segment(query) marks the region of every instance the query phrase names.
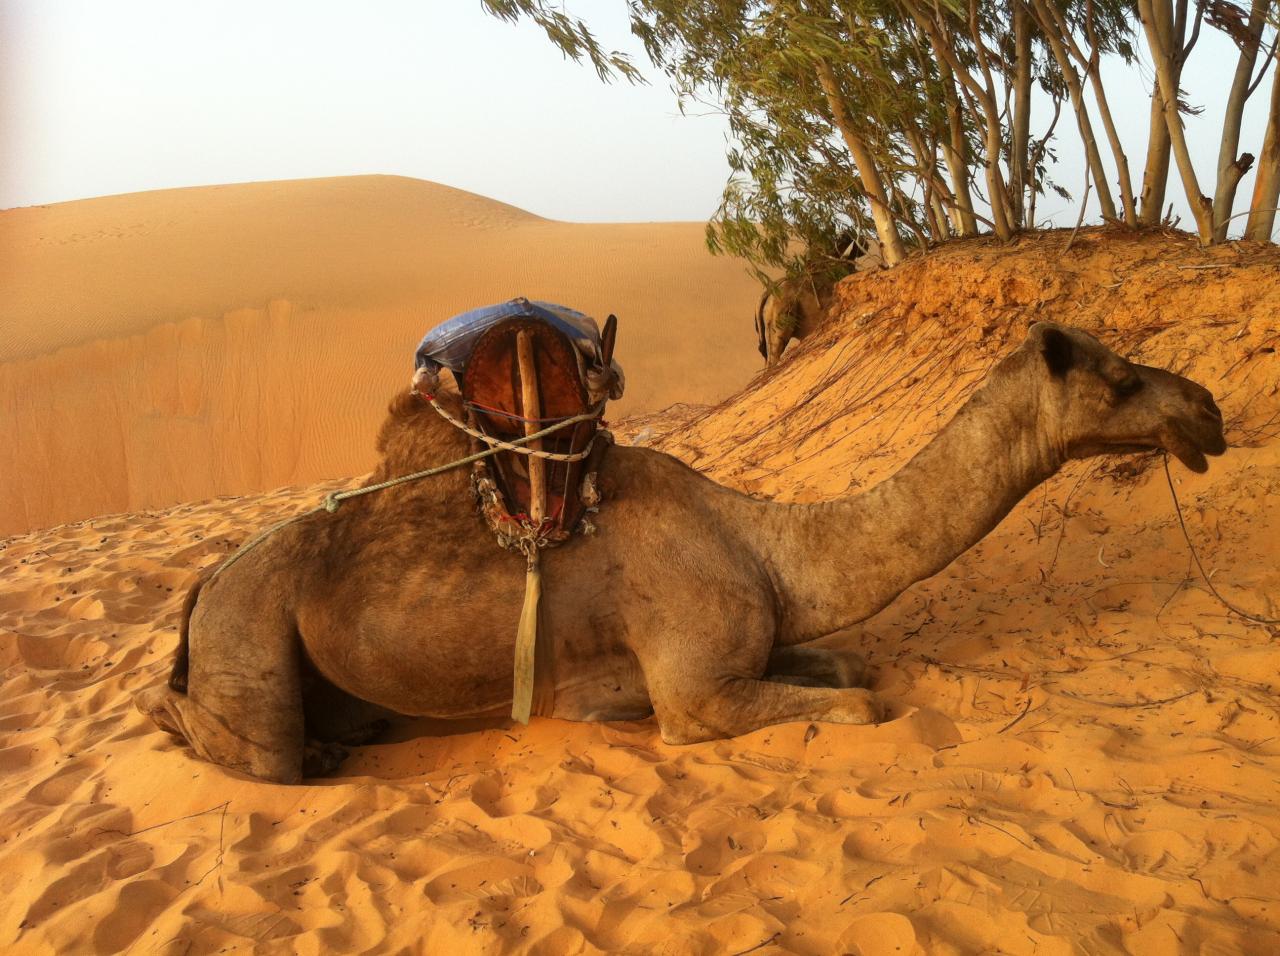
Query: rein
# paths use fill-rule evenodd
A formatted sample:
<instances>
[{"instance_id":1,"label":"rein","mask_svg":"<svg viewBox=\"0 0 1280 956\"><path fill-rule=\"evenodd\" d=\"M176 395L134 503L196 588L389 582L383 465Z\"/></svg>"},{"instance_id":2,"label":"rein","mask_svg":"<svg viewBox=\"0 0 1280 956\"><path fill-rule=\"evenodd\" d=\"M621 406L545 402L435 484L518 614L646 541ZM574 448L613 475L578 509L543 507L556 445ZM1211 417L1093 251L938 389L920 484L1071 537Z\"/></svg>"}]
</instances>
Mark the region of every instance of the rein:
<instances>
[{"instance_id":1,"label":"rein","mask_svg":"<svg viewBox=\"0 0 1280 956\"><path fill-rule=\"evenodd\" d=\"M1280 624L1280 619L1266 617L1249 613L1233 605L1220 594L1214 585L1209 574L1205 570L1197 551L1190 538L1178 497L1171 476L1168 460L1168 452L1163 454L1163 462L1165 474L1180 526L1192 557L1209 590L1216 599L1231 612L1249 621L1266 625Z\"/></svg>"}]
</instances>

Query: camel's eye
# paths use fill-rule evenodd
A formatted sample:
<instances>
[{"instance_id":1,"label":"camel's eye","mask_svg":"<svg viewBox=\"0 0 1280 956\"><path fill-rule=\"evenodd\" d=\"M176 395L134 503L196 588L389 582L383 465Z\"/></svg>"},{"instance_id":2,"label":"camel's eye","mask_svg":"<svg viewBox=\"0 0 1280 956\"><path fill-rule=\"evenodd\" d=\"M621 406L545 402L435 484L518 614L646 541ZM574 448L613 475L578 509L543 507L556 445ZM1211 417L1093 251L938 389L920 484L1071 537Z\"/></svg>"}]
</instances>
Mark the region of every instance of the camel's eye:
<instances>
[{"instance_id":1,"label":"camel's eye","mask_svg":"<svg viewBox=\"0 0 1280 956\"><path fill-rule=\"evenodd\" d=\"M1128 398L1140 390L1142 386L1142 381L1140 377L1132 373L1113 384L1114 394L1121 399Z\"/></svg>"}]
</instances>

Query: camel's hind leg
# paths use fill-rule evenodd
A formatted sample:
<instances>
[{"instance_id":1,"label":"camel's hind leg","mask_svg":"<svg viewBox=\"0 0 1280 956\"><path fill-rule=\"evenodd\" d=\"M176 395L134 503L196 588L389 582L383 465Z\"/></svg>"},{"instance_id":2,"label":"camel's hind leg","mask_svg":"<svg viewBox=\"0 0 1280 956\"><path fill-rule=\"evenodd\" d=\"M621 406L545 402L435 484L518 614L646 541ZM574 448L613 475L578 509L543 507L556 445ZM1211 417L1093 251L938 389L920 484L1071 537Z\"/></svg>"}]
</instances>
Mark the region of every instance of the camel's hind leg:
<instances>
[{"instance_id":1,"label":"camel's hind leg","mask_svg":"<svg viewBox=\"0 0 1280 956\"><path fill-rule=\"evenodd\" d=\"M183 739L203 758L211 762L267 780L284 783L294 783L300 781L302 766L301 733L292 745L270 735L265 739L251 735L191 698L174 691L165 684L143 690L136 698L136 707L152 719L161 729Z\"/></svg>"},{"instance_id":2,"label":"camel's hind leg","mask_svg":"<svg viewBox=\"0 0 1280 956\"><path fill-rule=\"evenodd\" d=\"M777 682L816 687L847 688L863 686L867 675L866 659L855 652L824 647L795 645L791 646L775 646L770 654L764 679Z\"/></svg>"},{"instance_id":3,"label":"camel's hind leg","mask_svg":"<svg viewBox=\"0 0 1280 956\"><path fill-rule=\"evenodd\" d=\"M268 781L297 783L303 776L304 722L296 637L288 628L231 629L206 614L191 631L191 663L187 694L181 694L164 685L147 690L138 696L137 707L165 730L184 738L202 758Z\"/></svg>"}]
</instances>

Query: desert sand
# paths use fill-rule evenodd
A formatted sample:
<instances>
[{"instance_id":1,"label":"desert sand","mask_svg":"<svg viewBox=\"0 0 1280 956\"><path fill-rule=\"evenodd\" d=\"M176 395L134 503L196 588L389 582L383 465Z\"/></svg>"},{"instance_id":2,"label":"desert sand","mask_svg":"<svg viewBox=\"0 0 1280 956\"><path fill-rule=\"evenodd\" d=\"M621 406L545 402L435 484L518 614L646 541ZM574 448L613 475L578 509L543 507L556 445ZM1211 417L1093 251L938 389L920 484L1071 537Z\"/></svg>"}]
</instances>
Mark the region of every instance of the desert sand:
<instances>
[{"instance_id":1,"label":"desert sand","mask_svg":"<svg viewBox=\"0 0 1280 956\"><path fill-rule=\"evenodd\" d=\"M707 253L702 223L577 224L552 221L474 194L417 179L370 176L166 190L0 212L0 465L0 535L97 515L157 507L224 494L241 494L360 473L374 464L373 437L389 396L412 375L412 355L424 331L459 311L520 295L558 301L597 316L618 313L629 385L614 415L656 410L677 401L714 402L740 387L760 365L752 323L760 289L740 262Z\"/></svg>"},{"instance_id":2,"label":"desert sand","mask_svg":"<svg viewBox=\"0 0 1280 956\"><path fill-rule=\"evenodd\" d=\"M1158 455L1073 464L1030 496L981 544L864 625L826 639L864 650L891 719L876 727L786 723L732 741L665 747L652 723L443 726L407 720L387 741L358 749L335 777L295 787L268 786L199 761L132 710L131 693L165 677L182 592L198 573L269 522L314 503L330 484L88 520L0 541L0 768L0 950L17 953L801 953L1272 953L1280 951L1280 677L1280 630L1230 615L1196 575ZM728 402L633 420L620 433L673 452L723 483L782 500L825 500L878 482L928 439L1035 317L1073 322L1138 360L1184 372L1215 390L1234 448L1202 477L1170 464L1190 537L1221 595L1257 615L1280 617L1280 358L1280 249L1234 244L1202 251L1186 236L1130 238L1087 230L1021 240L1014 248L966 241L888 273L855 276L840 287L842 317Z\"/></svg>"}]
</instances>

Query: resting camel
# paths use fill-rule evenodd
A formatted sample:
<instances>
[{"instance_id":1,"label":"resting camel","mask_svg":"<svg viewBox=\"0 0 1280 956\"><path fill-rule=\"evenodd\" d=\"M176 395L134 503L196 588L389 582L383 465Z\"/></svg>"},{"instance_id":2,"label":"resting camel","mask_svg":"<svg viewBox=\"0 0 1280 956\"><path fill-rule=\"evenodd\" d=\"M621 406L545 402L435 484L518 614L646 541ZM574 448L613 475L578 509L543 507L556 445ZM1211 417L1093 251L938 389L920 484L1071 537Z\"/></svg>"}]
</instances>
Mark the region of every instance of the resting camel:
<instances>
[{"instance_id":1,"label":"resting camel","mask_svg":"<svg viewBox=\"0 0 1280 956\"><path fill-rule=\"evenodd\" d=\"M544 553L543 623L555 642L553 717L578 721L636 719L654 713L664 742L682 744L742 734L781 721L876 722L880 711L870 691L856 686L842 657L804 644L876 614L911 584L936 573L993 529L1018 501L1070 459L1162 448L1199 473L1226 448L1221 414L1207 389L1169 372L1128 362L1081 330L1037 322L1023 345L1002 360L947 426L892 478L852 498L812 506L760 501L719 486L665 453L622 446L608 454L600 476L604 502L597 531ZM329 769L342 752L306 744L307 738L337 738L367 720L362 701L398 714L453 718L501 715L511 708L513 648L524 583L524 560L501 551L469 505L468 472L462 469L346 502L337 513L316 512L276 533L189 596L182 626L183 649L169 684L143 691L138 707L208 760L269 780L288 782ZM412 392L394 400L378 440L382 458L371 482L441 464L467 454L467 441Z\"/></svg>"},{"instance_id":2,"label":"resting camel","mask_svg":"<svg viewBox=\"0 0 1280 956\"><path fill-rule=\"evenodd\" d=\"M841 270L850 271L863 252L851 234L845 234L840 241L841 254L837 257L813 257L800 275L785 277L764 290L758 306L755 321L759 350L769 368L778 363L791 338L803 338L815 330L826 319L833 300L835 283L841 276Z\"/></svg>"}]
</instances>

